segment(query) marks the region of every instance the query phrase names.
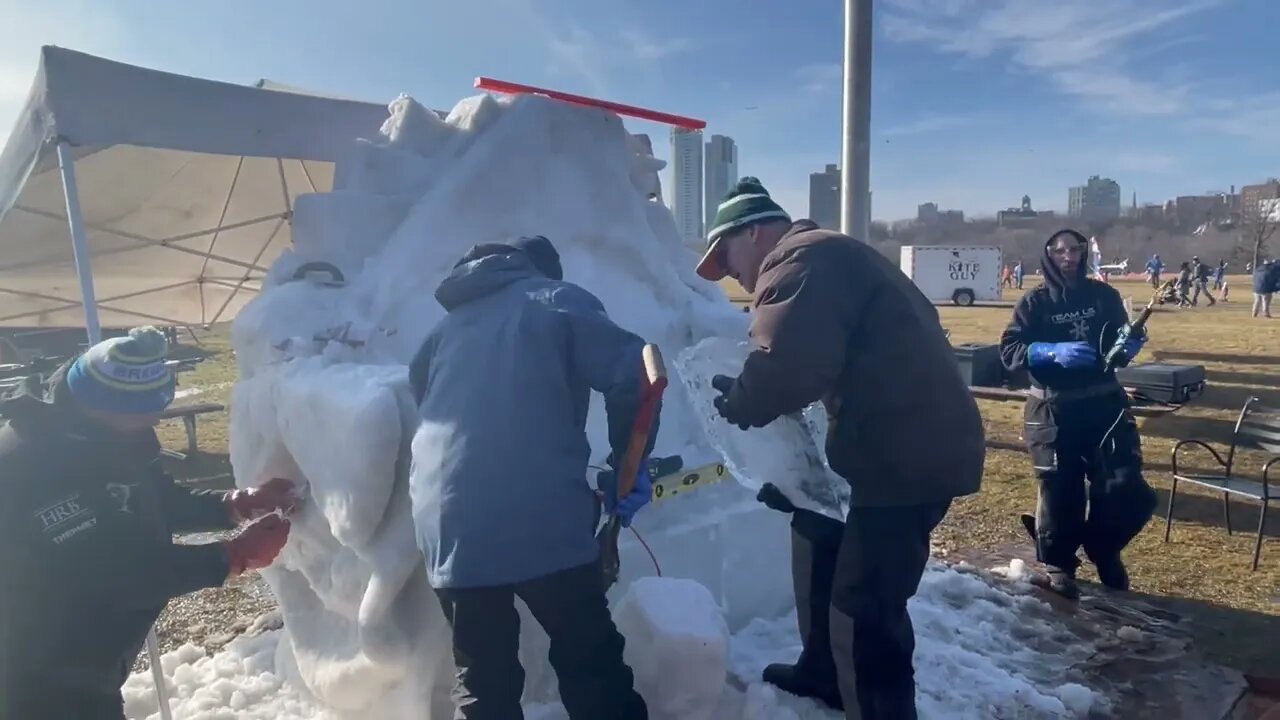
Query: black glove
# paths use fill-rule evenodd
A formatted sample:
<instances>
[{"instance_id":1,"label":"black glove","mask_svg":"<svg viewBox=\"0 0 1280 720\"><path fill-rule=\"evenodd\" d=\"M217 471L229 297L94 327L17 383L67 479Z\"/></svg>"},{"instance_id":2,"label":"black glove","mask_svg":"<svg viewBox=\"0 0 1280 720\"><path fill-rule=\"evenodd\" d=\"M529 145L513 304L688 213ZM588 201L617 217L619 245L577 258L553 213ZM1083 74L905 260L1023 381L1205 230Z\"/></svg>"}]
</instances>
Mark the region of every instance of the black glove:
<instances>
[{"instance_id":1,"label":"black glove","mask_svg":"<svg viewBox=\"0 0 1280 720\"><path fill-rule=\"evenodd\" d=\"M714 375L711 382L712 386L720 395L714 399L713 404L720 416L730 423L738 426L740 430L746 430L751 426L736 411L731 402L731 394L737 382L735 378L723 375Z\"/></svg>"},{"instance_id":2,"label":"black glove","mask_svg":"<svg viewBox=\"0 0 1280 720\"><path fill-rule=\"evenodd\" d=\"M764 483L757 494L756 499L771 509L788 514L794 513L797 509L793 503L772 483Z\"/></svg>"}]
</instances>

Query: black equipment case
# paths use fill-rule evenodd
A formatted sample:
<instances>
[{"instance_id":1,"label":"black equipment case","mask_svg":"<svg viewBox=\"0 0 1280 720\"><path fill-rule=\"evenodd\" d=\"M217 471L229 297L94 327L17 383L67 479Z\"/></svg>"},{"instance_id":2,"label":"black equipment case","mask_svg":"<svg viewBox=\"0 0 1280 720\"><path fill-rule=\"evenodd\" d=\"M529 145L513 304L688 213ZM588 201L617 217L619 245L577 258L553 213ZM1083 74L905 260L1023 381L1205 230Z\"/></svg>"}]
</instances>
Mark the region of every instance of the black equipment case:
<instances>
[{"instance_id":1,"label":"black equipment case","mask_svg":"<svg viewBox=\"0 0 1280 720\"><path fill-rule=\"evenodd\" d=\"M954 352L967 385L973 387L1002 387L1004 379L1004 371L998 345L970 343L954 346Z\"/></svg>"},{"instance_id":2,"label":"black equipment case","mask_svg":"<svg viewBox=\"0 0 1280 720\"><path fill-rule=\"evenodd\" d=\"M1178 404L1187 402L1203 393L1206 382L1204 365L1183 365L1155 362L1134 364L1116 371L1116 376L1120 384L1142 398L1157 402Z\"/></svg>"}]
</instances>

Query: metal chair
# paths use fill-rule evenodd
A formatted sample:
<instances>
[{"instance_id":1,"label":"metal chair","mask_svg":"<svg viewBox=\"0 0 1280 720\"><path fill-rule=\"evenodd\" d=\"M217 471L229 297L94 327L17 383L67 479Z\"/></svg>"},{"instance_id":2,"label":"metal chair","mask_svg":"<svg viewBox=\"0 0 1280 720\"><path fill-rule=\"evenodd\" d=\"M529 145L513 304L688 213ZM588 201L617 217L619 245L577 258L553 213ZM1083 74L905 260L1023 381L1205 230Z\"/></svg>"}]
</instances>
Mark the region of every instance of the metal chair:
<instances>
[{"instance_id":1,"label":"metal chair","mask_svg":"<svg viewBox=\"0 0 1280 720\"><path fill-rule=\"evenodd\" d=\"M1258 568L1269 503L1273 496L1270 486L1270 472L1273 466L1280 462L1280 409L1264 406L1254 397L1246 401L1239 414L1225 459L1208 443L1195 439L1182 440L1175 445L1172 454L1173 481L1166 518L1165 542L1169 542L1178 482L1183 481L1222 491L1224 514L1227 532L1231 536L1230 495L1236 495L1260 501L1262 505L1258 525L1252 564L1252 571ZM1189 446L1196 446L1206 449L1223 469L1222 474L1185 474L1178 471L1179 450ZM1262 464L1261 482L1236 475L1235 455L1238 448L1256 450L1272 455Z\"/></svg>"}]
</instances>

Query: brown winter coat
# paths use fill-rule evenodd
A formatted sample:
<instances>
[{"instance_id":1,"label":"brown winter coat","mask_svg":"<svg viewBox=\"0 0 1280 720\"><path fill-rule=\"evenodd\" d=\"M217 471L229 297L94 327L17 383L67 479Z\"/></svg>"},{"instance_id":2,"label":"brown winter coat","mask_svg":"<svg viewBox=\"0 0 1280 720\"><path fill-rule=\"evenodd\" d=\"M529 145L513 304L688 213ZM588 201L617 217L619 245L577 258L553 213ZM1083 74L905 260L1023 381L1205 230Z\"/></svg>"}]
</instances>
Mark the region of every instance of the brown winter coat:
<instances>
[{"instance_id":1,"label":"brown winter coat","mask_svg":"<svg viewBox=\"0 0 1280 720\"><path fill-rule=\"evenodd\" d=\"M850 482L854 506L899 506L939 502L978 491L985 457L984 428L975 402L965 384L934 307L898 268L869 246L839 233L819 229L812 221L797 221L763 262L754 300L751 335L755 347L727 399L736 416L757 428L821 398L831 419L826 450L831 467Z\"/></svg>"}]
</instances>

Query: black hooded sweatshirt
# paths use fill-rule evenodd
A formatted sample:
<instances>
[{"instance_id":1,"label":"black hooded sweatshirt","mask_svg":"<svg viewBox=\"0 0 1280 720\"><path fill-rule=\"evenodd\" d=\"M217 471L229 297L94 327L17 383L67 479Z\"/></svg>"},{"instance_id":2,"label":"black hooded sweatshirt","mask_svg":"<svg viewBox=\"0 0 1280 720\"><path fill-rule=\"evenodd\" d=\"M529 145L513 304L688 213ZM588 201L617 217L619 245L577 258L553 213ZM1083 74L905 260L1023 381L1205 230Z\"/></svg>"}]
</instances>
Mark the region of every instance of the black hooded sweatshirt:
<instances>
[{"instance_id":1,"label":"black hooded sweatshirt","mask_svg":"<svg viewBox=\"0 0 1280 720\"><path fill-rule=\"evenodd\" d=\"M159 443L153 431L122 437L87 421L71 400L64 376L69 364L55 373L46 389L34 377L16 393L0 401L0 416L9 421L0 428L0 718L72 717L81 718L119 717L120 690L152 624L171 598L206 587L222 585L228 574L228 559L222 545L176 545L172 534L231 527L221 492L192 493L178 487L159 465Z\"/></svg>"},{"instance_id":2,"label":"black hooded sweatshirt","mask_svg":"<svg viewBox=\"0 0 1280 720\"><path fill-rule=\"evenodd\" d=\"M1002 334L1000 347L1003 364L1011 373L1028 369L1033 386L1058 390L1078 389L1106 383L1115 383L1114 373L1106 373L1100 360L1096 366L1070 369L1054 364L1031 368L1027 364L1028 347L1033 343L1087 342L1103 355L1107 349L1102 343L1113 341L1118 330L1130 321L1121 297L1111 285L1087 277L1087 264L1083 257L1077 268L1077 281L1074 287L1068 287L1061 271L1051 257L1049 248L1055 239L1064 234L1074 237L1087 248L1087 238L1072 229L1056 232L1045 244L1041 259L1044 283L1026 293L1016 305L1011 322Z\"/></svg>"}]
</instances>

